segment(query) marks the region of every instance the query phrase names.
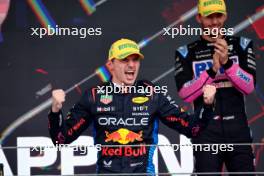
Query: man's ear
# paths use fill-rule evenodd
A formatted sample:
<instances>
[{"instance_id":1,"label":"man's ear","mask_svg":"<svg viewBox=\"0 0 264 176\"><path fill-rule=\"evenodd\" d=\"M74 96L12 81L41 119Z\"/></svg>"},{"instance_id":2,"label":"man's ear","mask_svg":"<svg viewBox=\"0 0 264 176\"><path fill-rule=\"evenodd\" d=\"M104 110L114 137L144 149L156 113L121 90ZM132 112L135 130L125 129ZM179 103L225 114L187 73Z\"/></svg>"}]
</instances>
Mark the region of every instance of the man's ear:
<instances>
[{"instance_id":1,"label":"man's ear","mask_svg":"<svg viewBox=\"0 0 264 176\"><path fill-rule=\"evenodd\" d=\"M202 18L201 14L197 14L196 17L196 21L199 23L201 23L201 18Z\"/></svg>"},{"instance_id":2,"label":"man's ear","mask_svg":"<svg viewBox=\"0 0 264 176\"><path fill-rule=\"evenodd\" d=\"M224 14L224 23L227 19L227 14Z\"/></svg>"},{"instance_id":3,"label":"man's ear","mask_svg":"<svg viewBox=\"0 0 264 176\"><path fill-rule=\"evenodd\" d=\"M109 59L106 63L106 66L109 71L112 72L113 68L113 62L110 60Z\"/></svg>"}]
</instances>

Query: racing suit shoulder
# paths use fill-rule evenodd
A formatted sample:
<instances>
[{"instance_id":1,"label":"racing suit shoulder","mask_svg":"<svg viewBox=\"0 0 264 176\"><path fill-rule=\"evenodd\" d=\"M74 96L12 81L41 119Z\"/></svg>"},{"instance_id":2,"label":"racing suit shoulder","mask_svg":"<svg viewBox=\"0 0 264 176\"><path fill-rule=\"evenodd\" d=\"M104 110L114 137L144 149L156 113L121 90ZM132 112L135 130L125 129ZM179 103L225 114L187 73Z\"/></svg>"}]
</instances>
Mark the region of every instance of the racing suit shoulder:
<instances>
[{"instance_id":1,"label":"racing suit shoulder","mask_svg":"<svg viewBox=\"0 0 264 176\"><path fill-rule=\"evenodd\" d=\"M246 50L249 46L250 48L250 44L253 44L253 41L251 39L244 37L239 37L239 41L240 47L244 50Z\"/></svg>"},{"instance_id":2,"label":"racing suit shoulder","mask_svg":"<svg viewBox=\"0 0 264 176\"><path fill-rule=\"evenodd\" d=\"M174 64L175 70L174 75L176 83L177 89L180 90L185 82L188 80L191 80L193 77L192 71L191 70L190 59L188 59L189 52L188 45L184 45L176 49L175 53L174 62L175 62Z\"/></svg>"},{"instance_id":3,"label":"racing suit shoulder","mask_svg":"<svg viewBox=\"0 0 264 176\"><path fill-rule=\"evenodd\" d=\"M243 36L227 36L226 39L228 43L229 43L229 42L234 44L235 45L241 47L239 48L245 50L248 46L249 48L249 46L252 41L251 39Z\"/></svg>"},{"instance_id":4,"label":"racing suit shoulder","mask_svg":"<svg viewBox=\"0 0 264 176\"><path fill-rule=\"evenodd\" d=\"M138 80L135 85L137 87L142 87L144 88L146 92L144 94L147 96L151 97L151 99L152 99L156 97L155 90L154 90L156 86L155 84L148 80L144 80L146 79L142 80ZM147 92L148 91L150 92Z\"/></svg>"},{"instance_id":5,"label":"racing suit shoulder","mask_svg":"<svg viewBox=\"0 0 264 176\"><path fill-rule=\"evenodd\" d=\"M182 58L187 58L188 52L189 54L188 46L186 45L182 45L184 46L180 46L178 49L177 47L176 54L178 54L178 56L180 56Z\"/></svg>"},{"instance_id":6,"label":"racing suit shoulder","mask_svg":"<svg viewBox=\"0 0 264 176\"><path fill-rule=\"evenodd\" d=\"M155 85L155 84L148 80L144 79L140 80L139 79L136 83L136 85L140 86L138 85L143 86L150 86L154 87Z\"/></svg>"},{"instance_id":7,"label":"racing suit shoulder","mask_svg":"<svg viewBox=\"0 0 264 176\"><path fill-rule=\"evenodd\" d=\"M189 54L193 51L191 50L194 50L197 45L199 44L199 40L195 41L187 45L183 45L177 48L176 51L176 58L177 56L180 57L182 59L188 59Z\"/></svg>"},{"instance_id":8,"label":"racing suit shoulder","mask_svg":"<svg viewBox=\"0 0 264 176\"><path fill-rule=\"evenodd\" d=\"M232 45L234 46L230 49L235 49L239 51L240 52L246 51L248 48L253 47L253 43L252 39L242 36L227 36L226 39L227 43Z\"/></svg>"},{"instance_id":9,"label":"racing suit shoulder","mask_svg":"<svg viewBox=\"0 0 264 176\"><path fill-rule=\"evenodd\" d=\"M112 83L108 82L104 82L98 85L92 86L90 88L86 89L87 92L89 96L87 97L89 97L89 101L92 103L94 103L96 100L96 96L98 95L105 94L105 90L106 92L105 88L108 86L111 86Z\"/></svg>"}]
</instances>

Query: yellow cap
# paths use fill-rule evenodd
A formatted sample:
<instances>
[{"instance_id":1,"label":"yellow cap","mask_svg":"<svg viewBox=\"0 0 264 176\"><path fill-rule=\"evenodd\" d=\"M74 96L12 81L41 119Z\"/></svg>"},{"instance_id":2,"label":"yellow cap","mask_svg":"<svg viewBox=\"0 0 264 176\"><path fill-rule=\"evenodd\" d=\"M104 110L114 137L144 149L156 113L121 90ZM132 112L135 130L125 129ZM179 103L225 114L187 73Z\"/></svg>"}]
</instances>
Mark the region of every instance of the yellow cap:
<instances>
[{"instance_id":1,"label":"yellow cap","mask_svg":"<svg viewBox=\"0 0 264 176\"><path fill-rule=\"evenodd\" d=\"M113 43L109 51L109 55L108 60L117 59L124 59L130 55L135 54L136 54L142 59L144 58L143 54L140 53L140 49L137 43L131 40L127 39L120 39Z\"/></svg>"},{"instance_id":2,"label":"yellow cap","mask_svg":"<svg viewBox=\"0 0 264 176\"><path fill-rule=\"evenodd\" d=\"M206 16L210 15L214 13L219 13L226 14L226 5L224 0L199 0L198 7L198 13L202 15L202 16Z\"/></svg>"}]
</instances>

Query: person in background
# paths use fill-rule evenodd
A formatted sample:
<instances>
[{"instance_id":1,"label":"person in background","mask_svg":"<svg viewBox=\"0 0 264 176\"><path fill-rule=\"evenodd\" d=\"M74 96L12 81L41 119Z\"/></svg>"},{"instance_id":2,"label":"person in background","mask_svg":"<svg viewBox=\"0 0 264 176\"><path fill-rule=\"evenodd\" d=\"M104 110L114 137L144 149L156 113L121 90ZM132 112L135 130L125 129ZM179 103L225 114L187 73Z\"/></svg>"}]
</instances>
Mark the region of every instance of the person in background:
<instances>
[{"instance_id":1,"label":"person in background","mask_svg":"<svg viewBox=\"0 0 264 176\"><path fill-rule=\"evenodd\" d=\"M253 49L253 43L250 39L243 37L236 37L221 34L220 30L223 29L227 16L226 5L224 0L199 0L198 5L198 14L196 18L204 31L209 29L209 35L203 34L200 39L190 44L180 47L176 50L175 63L175 80L179 95L185 102L193 103L195 111L203 105L202 87L207 84L215 85L217 89L215 107L215 113L216 115L199 137L193 139L192 142L197 144L203 143L210 144L215 143L220 144L251 143L252 139L247 120L246 110L244 98L254 90L256 79L256 64ZM234 151L230 152L221 152L217 154L213 154L209 152L194 151L195 163L195 172L221 172L224 164L229 172L251 172L255 170L254 165L254 158L251 146L234 145ZM218 32L213 34L213 30Z\"/></svg>"}]
</instances>

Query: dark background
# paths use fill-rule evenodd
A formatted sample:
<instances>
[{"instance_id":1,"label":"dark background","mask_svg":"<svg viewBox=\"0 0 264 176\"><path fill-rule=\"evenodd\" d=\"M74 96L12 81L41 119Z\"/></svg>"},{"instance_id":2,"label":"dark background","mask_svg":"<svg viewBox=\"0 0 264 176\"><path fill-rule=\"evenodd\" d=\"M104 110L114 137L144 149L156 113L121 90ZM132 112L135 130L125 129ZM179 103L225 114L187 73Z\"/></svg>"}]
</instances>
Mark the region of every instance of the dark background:
<instances>
[{"instance_id":1,"label":"dark background","mask_svg":"<svg viewBox=\"0 0 264 176\"><path fill-rule=\"evenodd\" d=\"M109 0L97 7L96 11L90 17L85 13L77 0L42 0L56 24L62 27L85 27L102 28L102 36L88 36L84 39L74 36L46 36L41 39L36 36L31 36L30 27L42 27L26 1L22 0L12 0L7 18L2 26L2 31L3 40L0 44L0 135L9 124L25 113L49 98L52 91L47 91L44 95L36 96L37 92L49 85L53 88L61 88L66 90L84 78L88 76L105 63L111 43L120 38L129 38L139 42L143 39L151 36L179 18L184 13L196 5L196 0ZM174 63L174 50L180 46L196 40L199 36L178 36L173 39L168 36L160 36L149 43L141 50L145 56L141 66L140 78L154 79L172 67ZM264 110L263 101L264 83L263 79L264 53L264 31L263 26L256 24L254 29L252 24L237 35L249 37L254 41L257 60L257 80L258 90L247 97L247 110L249 120L259 114L258 119L250 124L254 138L254 142L260 142L264 137L263 127L264 123L263 114ZM21 136L48 136L47 125L47 117L48 109L45 110L19 127L3 142L2 146L16 146L16 137ZM264 2L259 0L242 1L238 0L227 0L228 18L225 27L233 27L245 20L259 9L264 7ZM188 106L181 101L176 93L176 88L172 73L156 83L160 85L167 85L170 93L177 100L178 104ZM67 95L67 100L64 106L65 112L81 96L76 88ZM13 149L4 151L14 173L16 173L16 153ZM178 138L173 131L161 125L160 132L169 138L172 143L179 143ZM82 92L86 88L101 82L97 75L79 87ZM257 167L257 171L264 171L264 153L260 153ZM181 24L199 27L193 16L191 19ZM161 160L158 172L168 172ZM94 172L94 168L86 168L84 172ZM260 151L261 146L255 146L255 151ZM48 173L59 173L51 169ZM91 130L89 129L84 135L89 135ZM33 174L39 173L39 170L33 170ZM263 24L264 18L261 18Z\"/></svg>"}]
</instances>

